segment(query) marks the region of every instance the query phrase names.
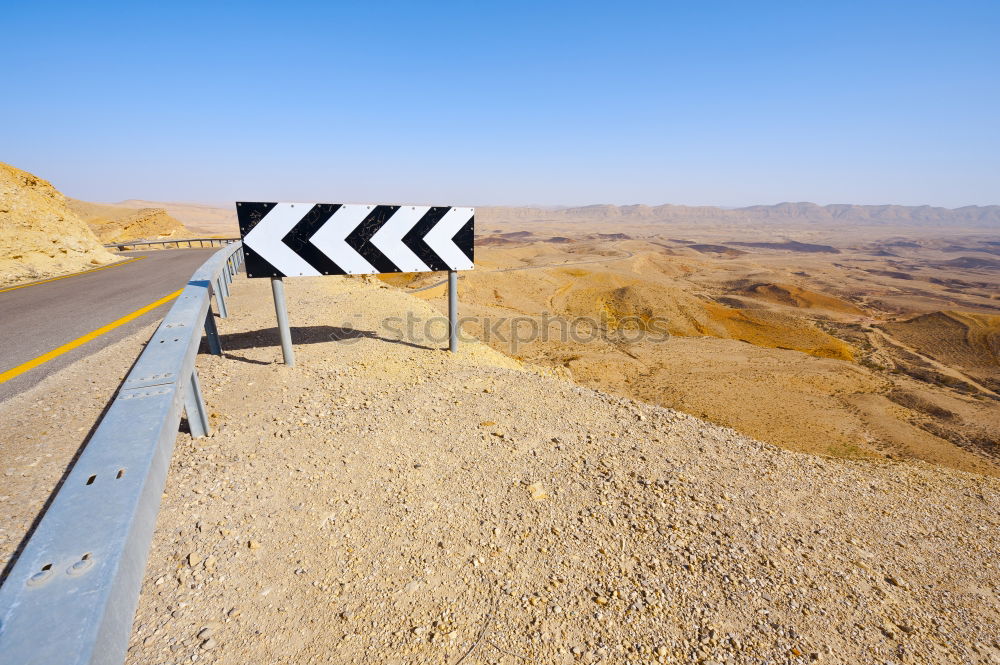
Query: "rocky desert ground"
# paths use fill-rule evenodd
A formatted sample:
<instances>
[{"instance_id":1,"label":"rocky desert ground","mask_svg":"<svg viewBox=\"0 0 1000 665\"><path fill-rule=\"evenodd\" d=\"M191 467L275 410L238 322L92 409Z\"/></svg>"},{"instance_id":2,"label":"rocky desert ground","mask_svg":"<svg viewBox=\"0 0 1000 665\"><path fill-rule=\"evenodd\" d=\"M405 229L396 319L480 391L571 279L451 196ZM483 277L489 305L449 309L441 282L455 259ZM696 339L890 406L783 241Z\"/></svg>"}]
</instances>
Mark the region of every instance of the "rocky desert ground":
<instances>
[{"instance_id":1,"label":"rocky desert ground","mask_svg":"<svg viewBox=\"0 0 1000 665\"><path fill-rule=\"evenodd\" d=\"M524 363L471 340L454 356L435 345L384 335L381 322L404 312L433 319L432 305L372 279L295 279L287 285L298 366L281 366L267 281L236 279L229 319L219 320L226 356L199 355L198 365L215 432L207 439L178 437L128 656L130 664L279 662L284 663L690 663L994 663L1000 659L998 590L1000 480L912 460L844 460L785 450L675 410L575 385L565 372ZM66 370L3 406L19 437L3 445L7 495L3 550L9 553L83 436L73 425L88 419L127 369L124 359L144 341L142 332ZM363 312L344 327L342 313Z\"/></svg>"},{"instance_id":2,"label":"rocky desert ground","mask_svg":"<svg viewBox=\"0 0 1000 665\"><path fill-rule=\"evenodd\" d=\"M178 436L128 655L130 664L267 663L1000 663L1000 340L1000 242L994 209L951 210L795 205L725 211L687 208L482 209L477 219L477 267L459 280L465 338L459 354L445 352L442 275L289 279L286 284L298 364L282 366L268 281L236 278L228 319L219 320L225 356L199 355L198 368L215 432L206 439ZM149 327L55 374L0 406L6 429L0 445L0 561L8 563L153 329ZM194 215L225 234L225 213L137 201L111 206L64 201L46 182L16 173L77 236L97 241L90 224L154 229L161 212L195 230ZM32 236L62 246L51 224ZM77 269L49 261L45 270Z\"/></svg>"}]
</instances>

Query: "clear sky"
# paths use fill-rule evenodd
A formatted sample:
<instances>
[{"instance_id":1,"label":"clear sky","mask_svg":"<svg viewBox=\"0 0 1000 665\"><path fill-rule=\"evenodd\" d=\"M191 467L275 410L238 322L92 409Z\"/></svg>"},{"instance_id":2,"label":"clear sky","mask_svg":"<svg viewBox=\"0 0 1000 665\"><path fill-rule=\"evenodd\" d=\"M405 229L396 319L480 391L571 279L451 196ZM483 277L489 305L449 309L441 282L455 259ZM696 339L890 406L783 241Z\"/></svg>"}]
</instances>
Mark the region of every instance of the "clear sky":
<instances>
[{"instance_id":1,"label":"clear sky","mask_svg":"<svg viewBox=\"0 0 1000 665\"><path fill-rule=\"evenodd\" d=\"M960 205L1000 203L1000 1L714 2L606 2L257 2L5 3L1 14L0 159L45 178L70 195L100 202L132 198L223 203L239 199L466 204L678 203L732 206L787 201Z\"/></svg>"}]
</instances>

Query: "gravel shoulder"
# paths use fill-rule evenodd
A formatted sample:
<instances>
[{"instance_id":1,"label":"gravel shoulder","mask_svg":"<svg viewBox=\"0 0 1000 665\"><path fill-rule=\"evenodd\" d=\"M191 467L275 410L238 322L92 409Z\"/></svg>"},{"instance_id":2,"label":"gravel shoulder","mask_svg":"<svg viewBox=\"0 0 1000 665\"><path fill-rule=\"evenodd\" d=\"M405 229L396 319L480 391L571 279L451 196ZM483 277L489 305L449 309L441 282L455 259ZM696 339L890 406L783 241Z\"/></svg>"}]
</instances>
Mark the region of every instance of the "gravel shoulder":
<instances>
[{"instance_id":1,"label":"gravel shoulder","mask_svg":"<svg viewBox=\"0 0 1000 665\"><path fill-rule=\"evenodd\" d=\"M239 277L234 285L230 319L219 321L227 356L199 356L198 367L216 432L202 440L180 435L165 489L128 663L589 663L809 663L1000 663L1000 536L1000 480L908 462L877 463L836 460L782 450L686 415L581 387L549 371L532 368L472 341L454 356L423 340L394 340L381 322L387 317L438 316L430 305L390 287L359 279L293 279L286 282L298 365L282 367L268 282Z\"/></svg>"}]
</instances>

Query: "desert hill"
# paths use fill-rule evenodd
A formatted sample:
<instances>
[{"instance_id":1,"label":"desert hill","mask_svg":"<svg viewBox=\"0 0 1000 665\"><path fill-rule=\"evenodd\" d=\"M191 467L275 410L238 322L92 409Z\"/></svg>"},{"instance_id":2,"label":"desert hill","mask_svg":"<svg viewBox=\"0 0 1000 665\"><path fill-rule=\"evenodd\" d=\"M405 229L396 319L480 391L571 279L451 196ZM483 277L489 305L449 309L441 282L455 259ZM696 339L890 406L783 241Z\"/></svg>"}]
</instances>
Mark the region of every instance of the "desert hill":
<instances>
[{"instance_id":1,"label":"desert hill","mask_svg":"<svg viewBox=\"0 0 1000 665\"><path fill-rule=\"evenodd\" d=\"M69 206L66 198L47 181L7 164L0 163L0 285L37 279L91 268L114 262L117 258L106 250L90 228Z\"/></svg>"},{"instance_id":2,"label":"desert hill","mask_svg":"<svg viewBox=\"0 0 1000 665\"><path fill-rule=\"evenodd\" d=\"M995 392L1000 393L1000 315L992 315L946 311L923 314L908 320L884 323L882 327L892 333L896 338L909 346L925 350L928 355L945 364L958 368L981 381Z\"/></svg>"},{"instance_id":3,"label":"desert hill","mask_svg":"<svg viewBox=\"0 0 1000 665\"><path fill-rule=\"evenodd\" d=\"M112 204L117 207L136 209L153 208L162 208L170 215L178 220L194 233L208 237L230 237L239 235L238 225L235 212L235 206L220 207L204 204L164 202L158 202L132 199Z\"/></svg>"},{"instance_id":4,"label":"desert hill","mask_svg":"<svg viewBox=\"0 0 1000 665\"><path fill-rule=\"evenodd\" d=\"M107 243L146 239L193 237L193 233L163 208L150 207L137 209L127 207L87 202L69 198L68 202L71 209L89 225L102 242Z\"/></svg>"}]
</instances>

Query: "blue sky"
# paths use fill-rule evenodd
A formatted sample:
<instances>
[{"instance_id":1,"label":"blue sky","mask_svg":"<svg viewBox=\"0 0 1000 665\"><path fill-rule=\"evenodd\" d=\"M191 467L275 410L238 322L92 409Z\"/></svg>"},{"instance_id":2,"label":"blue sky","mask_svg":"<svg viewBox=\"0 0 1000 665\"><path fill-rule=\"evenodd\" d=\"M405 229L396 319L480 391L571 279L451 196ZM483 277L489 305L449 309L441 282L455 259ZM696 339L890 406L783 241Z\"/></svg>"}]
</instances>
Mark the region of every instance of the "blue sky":
<instances>
[{"instance_id":1,"label":"blue sky","mask_svg":"<svg viewBox=\"0 0 1000 665\"><path fill-rule=\"evenodd\" d=\"M960 205L1000 203L1000 3L995 2L691 2L459 3L382 2L184 3L8 3L3 10L0 159L49 179L68 195L102 202L131 198L222 203L238 200L369 201L468 205L521 204L659 203L737 205L794 201Z\"/></svg>"}]
</instances>

